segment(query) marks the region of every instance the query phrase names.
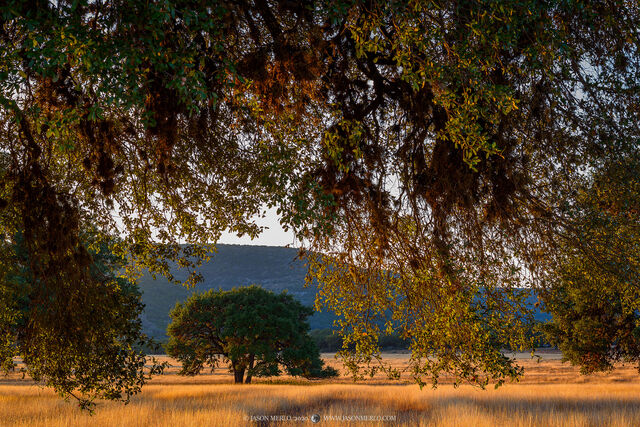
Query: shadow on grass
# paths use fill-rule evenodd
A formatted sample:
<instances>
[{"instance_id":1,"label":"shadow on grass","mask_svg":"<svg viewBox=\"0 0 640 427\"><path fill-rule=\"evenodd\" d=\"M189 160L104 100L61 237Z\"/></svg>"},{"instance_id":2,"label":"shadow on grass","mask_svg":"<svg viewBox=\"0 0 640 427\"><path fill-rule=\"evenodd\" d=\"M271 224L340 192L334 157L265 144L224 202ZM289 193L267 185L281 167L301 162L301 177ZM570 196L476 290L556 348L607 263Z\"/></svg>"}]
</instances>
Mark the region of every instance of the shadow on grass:
<instances>
[{"instance_id":1,"label":"shadow on grass","mask_svg":"<svg viewBox=\"0 0 640 427\"><path fill-rule=\"evenodd\" d=\"M602 397L577 397L573 398L557 397L550 395L533 398L507 397L498 396L474 398L464 396L456 397L437 397L433 399L434 406L473 406L491 413L517 412L522 413L569 413L578 412L595 413L602 412L610 413L618 411L632 411L640 415L640 397L622 397L618 398Z\"/></svg>"},{"instance_id":2,"label":"shadow on grass","mask_svg":"<svg viewBox=\"0 0 640 427\"><path fill-rule=\"evenodd\" d=\"M361 397L340 397L322 396L302 404L297 404L292 401L271 408L260 415L275 416L309 416L317 413L322 421L327 414L348 416L357 415L393 415L396 419L388 422L356 423L360 425L409 425L438 423L438 413L446 414L451 412L468 411L480 413L483 417L498 419L516 417L525 420L538 420L537 424L550 419L570 419L576 415L582 416L589 420L589 425L611 425L613 416L622 417L628 421L640 419L640 398L623 397L619 398L598 397L568 398L549 395L531 399L516 397L493 397L474 398L463 396L439 397L424 397L429 402L423 409L407 410L400 402L379 402L371 401L369 396ZM259 420L252 424L259 426L274 426L287 424L279 421Z\"/></svg>"},{"instance_id":3,"label":"shadow on grass","mask_svg":"<svg viewBox=\"0 0 640 427\"><path fill-rule=\"evenodd\" d=\"M416 413L423 418L429 417L429 411L408 411L391 402L383 407L371 402L370 397L342 397L320 396L302 404L290 402L273 407L261 414L269 418L286 416L297 417L310 417L316 413L320 418L320 425L325 421L325 416L341 417L364 416L393 416L394 418L388 421L387 425L396 425L400 423L406 423L416 419ZM261 419L252 423L253 425L264 427L268 426L291 425L286 422ZM372 422L364 422L354 422L359 425L371 425ZM354 425L353 422L346 422L345 425ZM381 422L373 422L375 425Z\"/></svg>"}]
</instances>

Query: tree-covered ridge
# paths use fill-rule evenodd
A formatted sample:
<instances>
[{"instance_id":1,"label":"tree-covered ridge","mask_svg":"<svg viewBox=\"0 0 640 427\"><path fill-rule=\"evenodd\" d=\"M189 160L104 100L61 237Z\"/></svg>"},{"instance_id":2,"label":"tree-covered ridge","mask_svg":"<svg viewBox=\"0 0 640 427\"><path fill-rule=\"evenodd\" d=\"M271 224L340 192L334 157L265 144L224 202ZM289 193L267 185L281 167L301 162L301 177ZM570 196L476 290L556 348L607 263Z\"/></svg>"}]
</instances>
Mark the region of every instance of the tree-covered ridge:
<instances>
[{"instance_id":1,"label":"tree-covered ridge","mask_svg":"<svg viewBox=\"0 0 640 427\"><path fill-rule=\"evenodd\" d=\"M166 330L170 319L168 314L177 302L186 300L191 294L212 289L230 290L235 287L255 284L269 291L277 293L285 291L305 306L313 306L318 288L315 283L311 286L305 286L305 280L308 270L307 260L297 258L298 250L293 248L263 246L218 244L215 253L209 253L210 259L202 263L198 270L204 279L192 288L174 285L161 275L154 278L146 272L137 281L145 306L142 318L143 332L159 341L166 341ZM323 329L334 330L334 323L338 318L335 313L325 310L321 312L316 311L308 320L311 330ZM187 273L182 271L175 265L170 265L171 272L177 280L184 280ZM548 320L548 316L537 307L533 313L535 319L540 322ZM539 297L535 294L528 297L527 309L534 309ZM342 344L332 347L332 351L338 351Z\"/></svg>"},{"instance_id":2,"label":"tree-covered ridge","mask_svg":"<svg viewBox=\"0 0 640 427\"><path fill-rule=\"evenodd\" d=\"M304 287L307 270L305 261L297 258L298 250L293 248L241 245L232 245L218 244L215 253L208 254L210 258L197 269L204 279L192 288L172 284L162 276L158 276L154 279L149 273L145 274L137 280L145 307L143 317L143 330L155 339L165 341L167 327L170 320L169 313L177 302L186 300L191 294L212 289L230 290L235 287L257 284L266 290L278 293L285 291L305 306L313 306L315 300L316 286ZM308 320L312 329L332 327L335 316L330 312L319 313L315 312ZM172 274L179 280L184 280L187 273L183 272L175 265L170 265Z\"/></svg>"},{"instance_id":3,"label":"tree-covered ridge","mask_svg":"<svg viewBox=\"0 0 640 427\"><path fill-rule=\"evenodd\" d=\"M293 228L309 252L319 257L310 271L321 286L319 304L343 313L354 351L343 354L352 368L371 359L377 350L373 340L382 319L397 322L400 335L411 342L416 381L437 380L440 373L453 373L458 379L481 385L516 377L521 370L499 352L498 342L526 348L531 313L524 306L523 288L538 288L560 296L568 265L604 273L602 262L581 265L570 260L584 243L597 252L598 239L585 238L583 216L571 210L590 211L580 190L597 187L597 177L637 156L640 68L640 13L637 1L526 0L515 2L488 0L342 1L90 1L13 1L0 6L3 21L0 34L0 224L6 241L22 229L29 256L40 261L34 274L52 289L63 289L61 274L75 275L87 258L79 243L80 230L92 222L106 235L120 232L127 238L110 249L132 260L131 275L140 265L170 277L170 259L191 270L225 229L254 235L260 231L251 218L265 206L278 206L285 226ZM603 232L617 241L616 224L609 222ZM193 270L186 282L198 281ZM596 280L609 289L609 280Z\"/></svg>"}]
</instances>

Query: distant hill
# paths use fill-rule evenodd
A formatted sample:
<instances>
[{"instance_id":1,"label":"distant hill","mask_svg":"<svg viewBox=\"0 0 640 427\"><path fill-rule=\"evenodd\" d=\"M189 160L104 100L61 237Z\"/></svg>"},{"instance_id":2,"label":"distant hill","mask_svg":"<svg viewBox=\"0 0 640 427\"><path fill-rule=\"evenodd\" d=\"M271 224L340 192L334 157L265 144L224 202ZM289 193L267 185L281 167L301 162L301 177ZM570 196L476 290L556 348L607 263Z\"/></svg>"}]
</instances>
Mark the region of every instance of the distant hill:
<instances>
[{"instance_id":1,"label":"distant hill","mask_svg":"<svg viewBox=\"0 0 640 427\"><path fill-rule=\"evenodd\" d=\"M149 274L144 275L138 282L140 289L143 293L143 301L146 306L142 319L144 332L158 340L166 340L166 331L169 321L169 312L178 301L184 301L194 292L200 292L211 289L219 289L228 290L234 287L257 284L267 289L278 293L285 290L306 305L313 306L315 299L316 289L312 287L304 288L304 281L307 269L304 261L297 258L297 250L293 248L243 245L229 245L219 244L217 253L213 254L210 261L199 268L205 280L192 289L171 284L161 275L154 280ZM316 313L308 320L312 329L324 329L331 328L336 317L331 313ZM544 313L536 312L537 320L545 320L549 317ZM184 279L186 275L177 270L173 273L179 279ZM531 307L535 302L535 297L531 297Z\"/></svg>"},{"instance_id":2,"label":"distant hill","mask_svg":"<svg viewBox=\"0 0 640 427\"><path fill-rule=\"evenodd\" d=\"M267 289L278 293L285 290L304 304L312 306L315 300L315 288L304 288L304 280L307 270L305 262L297 258L297 250L293 248L243 245L229 245L219 244L217 253L213 254L210 261L198 268L205 280L192 289L171 284L163 277L158 275L156 281L148 273L139 279L138 283L143 295L143 301L146 306L142 319L144 332L155 338L164 340L166 336L166 329L170 319L168 314L178 301L184 301L194 292L200 292L211 289L219 289L228 290L234 287L257 284ZM331 328L335 316L330 313L316 313L309 320L312 329ZM180 279L184 279L186 274L176 271L175 276Z\"/></svg>"}]
</instances>

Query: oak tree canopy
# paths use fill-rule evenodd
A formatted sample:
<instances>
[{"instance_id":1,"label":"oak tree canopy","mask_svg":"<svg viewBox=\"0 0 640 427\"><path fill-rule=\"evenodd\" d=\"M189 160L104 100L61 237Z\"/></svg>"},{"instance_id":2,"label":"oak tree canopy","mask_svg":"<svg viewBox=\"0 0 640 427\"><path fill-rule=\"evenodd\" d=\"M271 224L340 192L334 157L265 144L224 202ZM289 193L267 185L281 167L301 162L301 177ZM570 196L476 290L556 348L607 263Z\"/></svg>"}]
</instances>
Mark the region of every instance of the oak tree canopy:
<instances>
[{"instance_id":1,"label":"oak tree canopy","mask_svg":"<svg viewBox=\"0 0 640 427\"><path fill-rule=\"evenodd\" d=\"M534 288L562 320L580 307L559 305L557 297L575 287L600 290L621 282L629 292L612 292L604 299L624 315L626 331L637 331L637 280L637 242L615 232L638 227L637 199L623 195L637 184L637 175L623 176L614 172L638 158L640 75L640 10L636 0L554 0L376 1L149 1L145 0L13 1L0 5L0 228L6 242L21 229L29 256L37 262L33 274L53 292L65 284L51 270L76 271L88 258L78 237L86 224L94 224L104 236L126 236L110 250L131 260L131 275L141 266L170 277L169 260L193 271L187 283L198 281L195 258L204 257L224 229L255 236L261 231L252 218L267 206L278 207L284 226L294 229L309 257L311 278L319 285L318 304L344 315L343 333L348 336L343 358L356 374L377 355L376 337L389 328L411 342L413 375L419 383L438 380L440 373L453 373L456 379L482 385L516 377L522 370L499 350L506 341L512 349L530 346L525 332L532 320L526 294ZM637 344L625 345L623 352L609 352L617 333L607 333L596 358L587 347L570 359L592 371L619 357L638 360ZM622 239L626 253L620 259L606 254L583 262L579 257ZM554 333L571 337L572 323L559 320ZM598 204L601 190L612 196ZM616 181L611 192L601 186Z\"/></svg>"},{"instance_id":2,"label":"oak tree canopy","mask_svg":"<svg viewBox=\"0 0 640 427\"><path fill-rule=\"evenodd\" d=\"M212 289L203 293L195 293L184 302L178 302L169 315L172 320L168 327L169 340L166 351L182 363L181 373L185 375L198 375L205 366L215 369L222 363L228 363L236 383L251 383L253 377L279 376L283 371L289 375L310 378L325 378L337 376L338 372L333 367L325 367L317 347L310 336L307 318L313 314L313 308L304 306L291 295L284 293L276 294L255 285L225 291Z\"/></svg>"}]
</instances>

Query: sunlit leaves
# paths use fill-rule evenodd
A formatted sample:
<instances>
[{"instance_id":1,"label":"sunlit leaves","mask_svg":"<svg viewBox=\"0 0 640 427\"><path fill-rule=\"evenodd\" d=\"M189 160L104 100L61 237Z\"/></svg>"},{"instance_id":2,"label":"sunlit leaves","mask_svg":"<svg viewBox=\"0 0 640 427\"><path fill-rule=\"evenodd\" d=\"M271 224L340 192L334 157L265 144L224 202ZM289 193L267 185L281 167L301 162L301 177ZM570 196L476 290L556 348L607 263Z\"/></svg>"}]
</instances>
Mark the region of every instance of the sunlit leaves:
<instances>
[{"instance_id":1,"label":"sunlit leaves","mask_svg":"<svg viewBox=\"0 0 640 427\"><path fill-rule=\"evenodd\" d=\"M577 191L604 162L614 162L638 142L638 9L636 3L622 0L606 5L597 1L412 1L246 2L210 5L136 0L127 2L11 2L0 9L5 19L0 36L0 152L8 158L2 172L2 231L8 236L20 228L42 256L73 273L67 257L78 246L75 237L84 224L95 223L102 233L116 232L127 236L114 250L131 261L125 271L133 276L143 267L171 278L171 262L192 270L225 230L254 237L262 230L251 218L267 207L277 207L285 227L293 229L310 252L330 256L336 269L315 271L327 305L355 320L359 314L393 314L391 328L401 324L418 360L430 353L442 362L416 362L418 379L447 372L480 385L520 373L499 351L499 345L521 346L528 314L517 288L538 285L556 274L552 258L572 214L565 207L580 205ZM352 322L360 339L353 342L360 361L371 359L379 330ZM613 222L604 224L613 246L627 231ZM196 282L199 276L193 269L187 284Z\"/></svg>"}]
</instances>

